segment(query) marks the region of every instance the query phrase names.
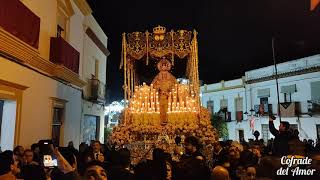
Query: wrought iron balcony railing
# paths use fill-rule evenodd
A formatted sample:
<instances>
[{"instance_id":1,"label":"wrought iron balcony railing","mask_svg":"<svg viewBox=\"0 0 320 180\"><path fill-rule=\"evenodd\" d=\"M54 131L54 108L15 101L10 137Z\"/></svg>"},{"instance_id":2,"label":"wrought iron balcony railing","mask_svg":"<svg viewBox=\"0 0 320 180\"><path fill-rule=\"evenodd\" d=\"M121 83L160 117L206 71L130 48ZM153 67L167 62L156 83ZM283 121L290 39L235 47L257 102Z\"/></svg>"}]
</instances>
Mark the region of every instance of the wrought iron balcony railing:
<instances>
[{"instance_id":1,"label":"wrought iron balcony railing","mask_svg":"<svg viewBox=\"0 0 320 180\"><path fill-rule=\"evenodd\" d=\"M105 89L105 84L100 81L97 79L89 79L89 83L88 83L90 87L89 86L90 90L89 97L88 97L90 101L98 102L103 103L105 103L105 93L106 87Z\"/></svg>"}]
</instances>

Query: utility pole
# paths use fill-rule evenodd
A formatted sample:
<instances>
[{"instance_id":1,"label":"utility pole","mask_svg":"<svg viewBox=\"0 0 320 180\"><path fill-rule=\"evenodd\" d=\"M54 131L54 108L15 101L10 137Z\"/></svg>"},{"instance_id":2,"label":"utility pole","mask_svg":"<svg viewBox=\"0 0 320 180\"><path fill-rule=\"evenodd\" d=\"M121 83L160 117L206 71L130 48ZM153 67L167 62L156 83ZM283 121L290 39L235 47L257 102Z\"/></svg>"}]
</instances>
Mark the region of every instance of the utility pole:
<instances>
[{"instance_id":1,"label":"utility pole","mask_svg":"<svg viewBox=\"0 0 320 180\"><path fill-rule=\"evenodd\" d=\"M280 105L279 90L278 78L277 65L275 55L274 41L274 37L272 37L272 50L274 65L275 71L275 75L277 90L277 99L278 107L277 110L278 108L279 119L281 123L281 116Z\"/></svg>"}]
</instances>

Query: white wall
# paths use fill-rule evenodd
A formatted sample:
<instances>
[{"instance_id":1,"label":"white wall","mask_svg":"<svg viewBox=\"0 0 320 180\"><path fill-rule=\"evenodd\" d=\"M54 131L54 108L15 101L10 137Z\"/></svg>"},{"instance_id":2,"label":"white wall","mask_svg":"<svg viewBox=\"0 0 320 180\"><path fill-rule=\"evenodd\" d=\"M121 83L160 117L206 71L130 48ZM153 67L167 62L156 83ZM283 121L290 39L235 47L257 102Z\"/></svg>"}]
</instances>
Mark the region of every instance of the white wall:
<instances>
[{"instance_id":1,"label":"white wall","mask_svg":"<svg viewBox=\"0 0 320 180\"><path fill-rule=\"evenodd\" d=\"M281 86L296 84L297 92L293 94L292 95L292 101L300 102L301 104L301 109L302 113L306 113L307 111L307 100L311 100L311 87L310 83L316 81L320 81L320 72L316 72L312 73L304 74L301 75L284 78L278 80L279 86L279 92L280 92L281 88ZM251 89L252 91L252 95L253 105L261 104L259 98L257 98L257 93L258 89L270 88L270 97L268 98L269 104L273 104L273 112L276 113L277 111L277 89L275 80L269 80L271 81L266 81L258 83L250 84L247 85L247 89ZM279 93L280 100L280 102L284 102L284 96L282 93Z\"/></svg>"},{"instance_id":2,"label":"white wall","mask_svg":"<svg viewBox=\"0 0 320 180\"><path fill-rule=\"evenodd\" d=\"M16 119L16 103L15 101L5 100L3 106L3 111L1 129L1 149L2 151L9 150L13 150L14 146L15 125Z\"/></svg>"},{"instance_id":3,"label":"white wall","mask_svg":"<svg viewBox=\"0 0 320 180\"><path fill-rule=\"evenodd\" d=\"M51 101L50 97L54 97L67 100L64 127L64 144L66 145L67 141L73 140L76 147L79 144L81 112L81 91L75 89L38 73L15 63L0 57L0 78L11 82L29 87L29 88L25 90L23 94L22 105L21 124L20 135L20 145L27 147L41 139L46 138L51 138L51 124L52 120L51 109Z\"/></svg>"},{"instance_id":4,"label":"white wall","mask_svg":"<svg viewBox=\"0 0 320 180\"><path fill-rule=\"evenodd\" d=\"M266 81L250 84L246 84L245 88L241 88L211 92L209 90L214 90L221 89L223 83L219 83L207 85L207 89L203 86L201 87L202 95L202 104L206 106L208 100L214 100L214 111L217 112L220 108L220 101L223 97L228 100L228 111L232 111L232 120L235 120L235 110L234 99L239 96L243 98L243 103L244 112L247 111L250 115L250 109L260 104L260 100L257 96L257 91L260 89L270 88L270 96L268 99L268 103L273 105L273 113L277 114L277 89L275 80ZM279 86L279 92L281 91L281 87L289 85L296 84L297 91L291 96L293 102L300 102L301 112L304 113L298 122L297 117L291 118L282 117L282 121L287 121L291 124L298 124L301 139L317 139L316 125L320 124L320 116L314 116L312 117L305 115L308 111L308 105L307 101L311 99L311 82L320 81L320 72L314 72L282 78L278 80ZM320 55L314 55L316 56L307 57L300 60L296 60L291 62L283 63L279 65L280 69L285 72L289 69L294 70L300 70L304 68L308 68L314 66L318 66L320 63ZM229 136L230 139L238 140L237 129L243 129L245 138L247 140L253 137L248 118L245 114L244 119L241 123L237 123L236 121L228 122ZM272 66L246 72L246 78L253 79L259 77L263 77L268 75L272 75L274 70ZM261 124L268 124L268 117L256 117L255 126L255 130L259 131L262 139ZM225 81L225 87L238 85L238 79L231 81ZM284 95L280 92L280 102L284 102ZM275 126L278 130L279 121L275 120ZM273 137L271 133L269 138ZM209 93L205 93L208 89Z\"/></svg>"},{"instance_id":5,"label":"white wall","mask_svg":"<svg viewBox=\"0 0 320 180\"><path fill-rule=\"evenodd\" d=\"M320 124L320 117L312 117L304 116L306 117L301 117L300 116L299 121L297 117L291 118L282 118L282 121L287 121L291 124L298 124L299 136L301 140L306 139L313 139L315 142L317 138L316 129L316 124ZM245 119L245 120L240 123L236 123L235 121L228 123L227 122L229 133L229 139L238 140L240 140L238 138L237 129L243 129L244 131L244 136L246 141L248 141L248 139L254 139L254 137L252 134L252 130L250 130L250 121ZM260 138L262 138L262 124L264 124L268 125L269 122L268 117L255 117L255 123L254 130L256 130L260 132ZM274 121L275 128L278 129L278 128L280 124L279 118ZM274 137L269 131L269 139Z\"/></svg>"},{"instance_id":6,"label":"white wall","mask_svg":"<svg viewBox=\"0 0 320 180\"><path fill-rule=\"evenodd\" d=\"M64 145L70 140L73 140L76 146L80 143L80 124L83 114L81 110L83 106L87 114L97 115L101 116L100 133L102 135L99 140L103 141L104 114L104 110L99 110L98 105L93 105L93 108L88 108L82 104L81 95L81 91L72 88L56 81L52 79L39 74L31 70L1 58L0 65L0 78L2 79L29 87L24 93L23 98L22 110L21 133L20 142L24 145L28 145L41 139L50 137L51 127L51 111L50 109L51 101L48 97L54 97L67 100L66 106L65 121L63 124L64 132ZM73 0L71 2L74 13L69 19L67 26L67 34L66 39L70 45L74 47L80 53L79 74L81 79L86 80L94 73L95 63L96 59L100 61L99 66L99 80L104 83L106 79L106 60L107 58L85 33L87 27L91 28L103 44L107 47L107 37L93 17L92 15L84 16L76 5ZM50 46L50 38L56 36L58 4L56 0L21 0L24 4L40 18L39 53L44 59L49 60Z\"/></svg>"},{"instance_id":7,"label":"white wall","mask_svg":"<svg viewBox=\"0 0 320 180\"><path fill-rule=\"evenodd\" d=\"M103 83L106 84L106 69L107 57L97 46L90 38L87 34L84 33L83 42L83 51L82 60L83 58L82 67L82 78L86 81L91 78L91 74L95 74L95 61L98 60L99 62L99 73L97 78ZM100 105L84 100L82 100L83 108L82 117L82 121L84 121L84 115L92 115L100 117L100 127L99 138L100 142L104 142L104 108ZM101 28L92 15L87 15L84 19L83 23L86 28L90 28L104 45L107 49L107 44L108 38L104 33ZM90 86L89 82L83 89L84 97L88 97L91 93ZM81 140L82 142L82 135Z\"/></svg>"},{"instance_id":8,"label":"white wall","mask_svg":"<svg viewBox=\"0 0 320 180\"><path fill-rule=\"evenodd\" d=\"M40 27L39 44L39 48L40 56L49 61L50 49L50 37L56 37L57 29L57 8L58 10L57 0L21 0L26 6L40 18ZM71 3L73 9L75 13L69 19L68 26L66 31L67 35L66 39L68 43L80 53L79 66L79 74L81 79L82 72L83 54L82 56L83 51L84 35L85 35L83 26L85 17L76 5L72 0Z\"/></svg>"}]
</instances>

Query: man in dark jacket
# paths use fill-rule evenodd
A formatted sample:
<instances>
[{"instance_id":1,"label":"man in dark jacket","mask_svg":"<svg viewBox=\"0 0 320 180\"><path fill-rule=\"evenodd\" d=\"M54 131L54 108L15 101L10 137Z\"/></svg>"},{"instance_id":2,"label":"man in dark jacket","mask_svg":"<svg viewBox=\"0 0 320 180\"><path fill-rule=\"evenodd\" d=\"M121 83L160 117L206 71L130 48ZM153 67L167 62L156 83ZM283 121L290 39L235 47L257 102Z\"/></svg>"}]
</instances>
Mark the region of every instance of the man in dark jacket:
<instances>
[{"instance_id":1,"label":"man in dark jacket","mask_svg":"<svg viewBox=\"0 0 320 180\"><path fill-rule=\"evenodd\" d=\"M273 154L277 156L283 156L288 154L289 148L288 142L289 142L291 135L288 130L289 130L290 124L286 121L284 121L280 122L279 130L276 130L274 126L273 120L276 119L273 117L269 117L269 129L271 133L275 136L273 147Z\"/></svg>"}]
</instances>

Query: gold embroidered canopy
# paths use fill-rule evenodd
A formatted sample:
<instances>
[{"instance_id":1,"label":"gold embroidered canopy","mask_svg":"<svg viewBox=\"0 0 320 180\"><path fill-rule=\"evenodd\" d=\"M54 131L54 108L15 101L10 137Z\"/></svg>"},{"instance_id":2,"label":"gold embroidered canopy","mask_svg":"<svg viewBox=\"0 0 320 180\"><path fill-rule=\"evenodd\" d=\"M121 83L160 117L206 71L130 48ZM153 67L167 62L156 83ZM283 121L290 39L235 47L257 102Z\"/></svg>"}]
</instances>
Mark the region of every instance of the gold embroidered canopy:
<instances>
[{"instance_id":1,"label":"gold embroidered canopy","mask_svg":"<svg viewBox=\"0 0 320 180\"><path fill-rule=\"evenodd\" d=\"M149 63L149 57L160 60L163 57L170 57L172 66L174 66L175 58L183 59L187 57L187 63L186 76L194 86L194 90L198 96L199 92L198 55L197 32L195 31L180 30L167 32L165 27L159 26L153 28L153 33L147 32L141 32L123 33L122 40L122 53L121 58L120 69L124 67L124 87L125 99L129 99L133 93L135 85L137 85L136 72L135 73L134 61L140 60L144 59L147 66Z\"/></svg>"}]
</instances>

